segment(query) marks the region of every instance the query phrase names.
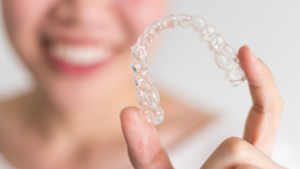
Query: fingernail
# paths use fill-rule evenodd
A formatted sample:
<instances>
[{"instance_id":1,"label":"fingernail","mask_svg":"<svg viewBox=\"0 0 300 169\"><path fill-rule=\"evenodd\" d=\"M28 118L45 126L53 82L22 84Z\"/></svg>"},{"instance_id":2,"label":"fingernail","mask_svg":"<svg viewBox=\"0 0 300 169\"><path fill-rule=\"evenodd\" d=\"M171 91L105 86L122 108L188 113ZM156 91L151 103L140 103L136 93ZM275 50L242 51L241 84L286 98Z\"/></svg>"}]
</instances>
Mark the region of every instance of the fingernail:
<instances>
[{"instance_id":1,"label":"fingernail","mask_svg":"<svg viewBox=\"0 0 300 169\"><path fill-rule=\"evenodd\" d=\"M122 107L119 113L120 116L121 114L121 112L126 108L131 106L126 105Z\"/></svg>"}]
</instances>

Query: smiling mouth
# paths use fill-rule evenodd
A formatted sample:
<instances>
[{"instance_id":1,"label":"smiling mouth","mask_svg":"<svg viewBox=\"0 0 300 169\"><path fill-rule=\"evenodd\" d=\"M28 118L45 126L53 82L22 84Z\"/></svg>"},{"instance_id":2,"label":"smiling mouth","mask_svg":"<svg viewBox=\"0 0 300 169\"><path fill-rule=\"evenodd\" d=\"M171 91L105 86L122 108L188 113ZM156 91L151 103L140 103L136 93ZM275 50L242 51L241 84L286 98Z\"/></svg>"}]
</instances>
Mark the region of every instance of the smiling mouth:
<instances>
[{"instance_id":1,"label":"smiling mouth","mask_svg":"<svg viewBox=\"0 0 300 169\"><path fill-rule=\"evenodd\" d=\"M44 44L46 44L44 47L47 58L50 64L58 70L63 73L70 74L85 74L93 71L102 67L108 63L111 59L114 51L110 48L100 44L97 44L91 41L85 40L83 41L66 39L60 40L55 40L51 41L48 39L46 39Z\"/></svg>"}]
</instances>

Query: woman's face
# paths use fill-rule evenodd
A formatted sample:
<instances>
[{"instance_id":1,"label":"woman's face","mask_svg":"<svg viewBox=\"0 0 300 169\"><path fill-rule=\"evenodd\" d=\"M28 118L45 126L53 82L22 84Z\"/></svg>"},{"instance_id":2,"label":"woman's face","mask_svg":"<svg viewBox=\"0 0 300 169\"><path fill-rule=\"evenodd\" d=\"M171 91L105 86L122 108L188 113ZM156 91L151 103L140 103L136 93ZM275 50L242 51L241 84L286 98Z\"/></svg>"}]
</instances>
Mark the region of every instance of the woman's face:
<instances>
[{"instance_id":1,"label":"woman's face","mask_svg":"<svg viewBox=\"0 0 300 169\"><path fill-rule=\"evenodd\" d=\"M128 66L132 60L130 56L130 48L137 39L138 35L152 22L160 17L165 7L165 2L162 0L28 0L24 1L16 0L3 0L3 7L5 20L8 32L12 42L16 50L21 58L33 74L36 80L38 86L48 97L53 103L64 108L68 108L72 106L88 104L104 101L117 95L122 90L123 84L127 84L128 80L132 81L132 73Z\"/></svg>"}]
</instances>

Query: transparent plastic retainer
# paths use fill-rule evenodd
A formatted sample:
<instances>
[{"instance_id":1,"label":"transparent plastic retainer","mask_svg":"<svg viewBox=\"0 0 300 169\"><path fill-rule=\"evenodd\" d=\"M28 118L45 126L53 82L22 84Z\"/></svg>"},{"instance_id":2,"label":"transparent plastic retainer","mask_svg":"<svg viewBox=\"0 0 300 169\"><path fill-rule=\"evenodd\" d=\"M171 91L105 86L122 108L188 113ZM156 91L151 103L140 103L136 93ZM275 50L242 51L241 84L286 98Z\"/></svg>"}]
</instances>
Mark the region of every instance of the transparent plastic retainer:
<instances>
[{"instance_id":1,"label":"transparent plastic retainer","mask_svg":"<svg viewBox=\"0 0 300 169\"><path fill-rule=\"evenodd\" d=\"M153 81L148 72L150 67L147 61L147 47L152 44L152 39L159 36L163 30L171 30L177 26L185 28L189 27L192 31L197 33L198 37L201 42L207 43L209 50L214 53L214 61L219 68L223 70L225 79L230 86L237 86L246 80L245 75L243 71L240 67L236 52L233 47L227 44L222 36L216 32L215 26L206 24L202 17L195 15L182 14L174 15L172 14L152 23L140 36L137 43L131 47L131 54L133 57L133 61L130 66L135 75L134 80L136 87L135 95L138 102L141 107L140 112L141 116L151 123L152 122L156 125L160 124L164 119L164 114L163 109L159 106L160 98L157 88L152 85Z\"/></svg>"}]
</instances>

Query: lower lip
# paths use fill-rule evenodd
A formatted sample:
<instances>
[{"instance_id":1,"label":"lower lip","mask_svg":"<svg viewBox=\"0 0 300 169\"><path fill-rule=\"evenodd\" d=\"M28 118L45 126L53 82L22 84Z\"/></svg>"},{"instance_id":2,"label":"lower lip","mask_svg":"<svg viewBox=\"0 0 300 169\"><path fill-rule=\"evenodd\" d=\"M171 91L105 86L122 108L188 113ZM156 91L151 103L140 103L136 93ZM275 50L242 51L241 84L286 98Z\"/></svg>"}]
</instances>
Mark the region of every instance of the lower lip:
<instances>
[{"instance_id":1,"label":"lower lip","mask_svg":"<svg viewBox=\"0 0 300 169\"><path fill-rule=\"evenodd\" d=\"M85 75L100 69L104 67L112 60L111 58L103 60L104 61L94 63L89 65L76 65L62 60L56 59L56 57L48 53L46 56L47 56L47 59L51 65L57 69L60 72L64 74L71 75Z\"/></svg>"}]
</instances>

